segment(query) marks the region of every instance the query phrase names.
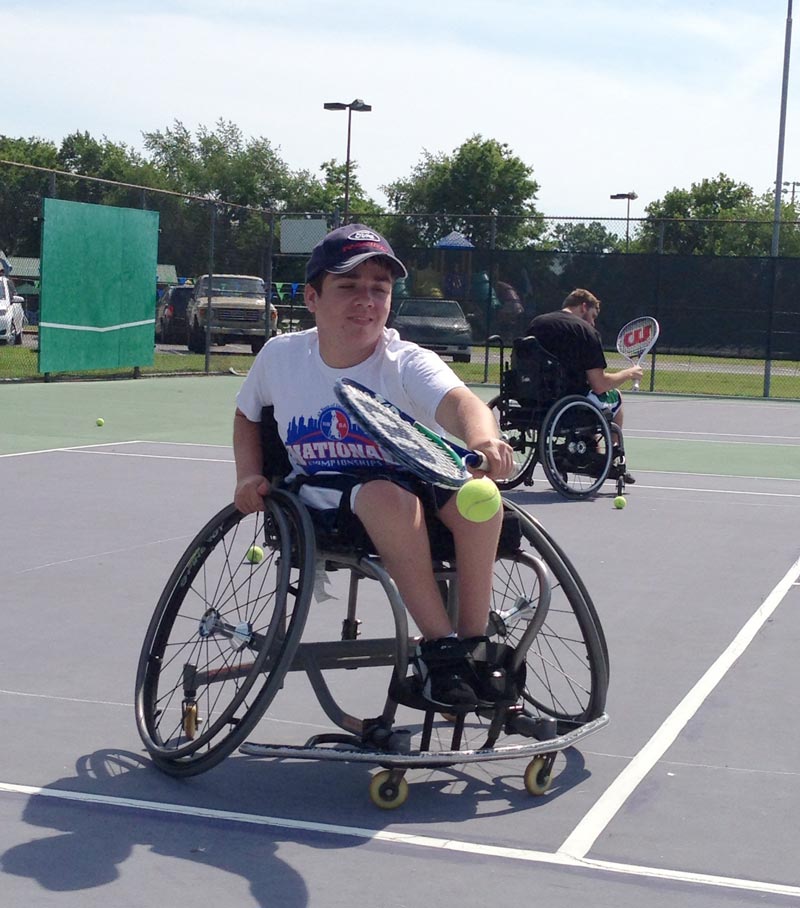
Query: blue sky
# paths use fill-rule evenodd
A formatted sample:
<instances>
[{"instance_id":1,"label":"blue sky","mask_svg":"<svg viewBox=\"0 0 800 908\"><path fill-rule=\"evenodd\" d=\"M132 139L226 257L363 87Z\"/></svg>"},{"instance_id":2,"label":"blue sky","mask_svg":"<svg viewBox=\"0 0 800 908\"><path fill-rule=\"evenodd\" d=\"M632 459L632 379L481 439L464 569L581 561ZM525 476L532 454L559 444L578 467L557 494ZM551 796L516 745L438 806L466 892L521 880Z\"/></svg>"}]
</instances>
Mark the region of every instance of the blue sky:
<instances>
[{"instance_id":1,"label":"blue sky","mask_svg":"<svg viewBox=\"0 0 800 908\"><path fill-rule=\"evenodd\" d=\"M423 151L450 152L475 132L505 142L534 169L540 210L549 215L623 217L625 203L609 200L610 193L637 191L630 216L642 215L646 203L723 171L765 193L775 180L787 0L482 0L408 0L347 5L326 0L231 0L227 2L160 0L55 3L48 0L0 1L6 48L2 134L58 140L78 129L141 149L143 132L166 129L176 118L192 129L226 118L240 126L246 135L270 138L290 167L315 171L323 160L345 157L346 114L323 111L323 102L362 98L374 107L371 113L353 114L352 151L362 185L381 202L380 186L410 173ZM800 33L795 13L783 180L800 180Z\"/></svg>"}]
</instances>

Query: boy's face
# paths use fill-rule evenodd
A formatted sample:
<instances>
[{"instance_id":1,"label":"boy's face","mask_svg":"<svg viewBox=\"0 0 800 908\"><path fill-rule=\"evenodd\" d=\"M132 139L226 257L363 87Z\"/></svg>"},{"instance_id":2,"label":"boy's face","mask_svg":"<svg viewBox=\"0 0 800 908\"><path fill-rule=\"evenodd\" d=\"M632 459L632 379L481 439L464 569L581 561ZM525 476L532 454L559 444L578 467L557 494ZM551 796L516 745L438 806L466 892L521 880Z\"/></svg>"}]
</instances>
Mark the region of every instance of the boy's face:
<instances>
[{"instance_id":1,"label":"boy's face","mask_svg":"<svg viewBox=\"0 0 800 908\"><path fill-rule=\"evenodd\" d=\"M326 273L319 294L307 283L305 291L305 301L308 308L315 316L321 351L329 365L338 366L353 365L368 357L374 350L381 336L390 311L393 276L390 268L377 259L369 259L344 274Z\"/></svg>"}]
</instances>

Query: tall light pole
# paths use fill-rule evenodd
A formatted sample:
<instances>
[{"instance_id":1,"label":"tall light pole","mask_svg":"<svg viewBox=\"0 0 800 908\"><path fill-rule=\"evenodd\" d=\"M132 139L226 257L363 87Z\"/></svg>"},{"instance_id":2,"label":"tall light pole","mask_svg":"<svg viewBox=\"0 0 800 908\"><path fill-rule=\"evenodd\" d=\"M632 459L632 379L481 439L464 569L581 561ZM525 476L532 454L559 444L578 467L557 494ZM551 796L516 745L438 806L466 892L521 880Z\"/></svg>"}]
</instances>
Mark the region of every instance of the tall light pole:
<instances>
[{"instance_id":1,"label":"tall light pole","mask_svg":"<svg viewBox=\"0 0 800 908\"><path fill-rule=\"evenodd\" d=\"M775 278L779 249L781 210L785 132L792 32L792 0L787 0L787 12L785 28L784 54L778 137L777 164L774 204L774 215L771 248L771 256L773 260L773 281L772 300L769 317L763 393L765 397L769 397L771 380L771 341L775 288Z\"/></svg>"},{"instance_id":2,"label":"tall light pole","mask_svg":"<svg viewBox=\"0 0 800 908\"><path fill-rule=\"evenodd\" d=\"M774 203L774 215L771 256L776 258L779 254L779 241L780 227L782 182L786 117L792 30L792 0L787 0L787 13L785 29L785 36L782 85L779 122L777 161L777 170Z\"/></svg>"},{"instance_id":3,"label":"tall light pole","mask_svg":"<svg viewBox=\"0 0 800 908\"><path fill-rule=\"evenodd\" d=\"M626 244L625 251L628 252L629 248L629 236L630 214L630 202L638 198L637 192L630 191L632 192L611 194L609 199L616 200L624 199L627 200L626 227Z\"/></svg>"},{"instance_id":4,"label":"tall light pole","mask_svg":"<svg viewBox=\"0 0 800 908\"><path fill-rule=\"evenodd\" d=\"M346 175L344 205L344 223L348 222L349 208L350 165L351 129L351 119L353 111L360 112L368 112L372 109L371 105L367 104L361 99L356 99L348 104L340 102L328 102L324 103L324 109L329 110L348 110L346 161Z\"/></svg>"}]
</instances>

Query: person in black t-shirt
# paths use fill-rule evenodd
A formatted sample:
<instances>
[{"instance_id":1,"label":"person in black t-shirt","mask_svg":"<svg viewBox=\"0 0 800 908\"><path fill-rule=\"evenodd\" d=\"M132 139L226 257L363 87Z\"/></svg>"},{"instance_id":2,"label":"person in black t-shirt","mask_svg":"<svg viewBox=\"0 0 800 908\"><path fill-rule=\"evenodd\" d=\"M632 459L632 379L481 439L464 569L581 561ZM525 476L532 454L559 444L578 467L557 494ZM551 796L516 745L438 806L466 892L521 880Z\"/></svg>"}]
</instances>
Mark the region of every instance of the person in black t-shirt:
<instances>
[{"instance_id":1,"label":"person in black t-shirt","mask_svg":"<svg viewBox=\"0 0 800 908\"><path fill-rule=\"evenodd\" d=\"M623 423L622 398L618 389L624 383L642 378L642 368L636 365L613 373L608 372L600 335L595 326L602 302L586 289L575 289L565 298L561 310L536 316L529 324L527 333L536 337L542 346L561 363L566 375L565 393L585 395L603 410L610 410L614 422L621 427ZM633 478L628 474L625 482L634 482Z\"/></svg>"}]
</instances>

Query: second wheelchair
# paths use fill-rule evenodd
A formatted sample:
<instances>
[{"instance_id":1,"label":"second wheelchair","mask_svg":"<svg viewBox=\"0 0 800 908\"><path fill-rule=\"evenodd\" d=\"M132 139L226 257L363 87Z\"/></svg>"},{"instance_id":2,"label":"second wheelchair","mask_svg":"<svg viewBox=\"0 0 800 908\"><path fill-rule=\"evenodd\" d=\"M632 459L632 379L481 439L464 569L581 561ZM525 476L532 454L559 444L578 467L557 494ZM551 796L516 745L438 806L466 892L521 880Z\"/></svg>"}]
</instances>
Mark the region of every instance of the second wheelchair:
<instances>
[{"instance_id":1,"label":"second wheelchair","mask_svg":"<svg viewBox=\"0 0 800 908\"><path fill-rule=\"evenodd\" d=\"M608 479L615 482L618 496L624 493L627 471L622 430L611 418L610 412L602 410L585 396L564 393L564 371L559 361L543 348L535 337L516 338L512 343L510 361L506 361L505 349L500 340L500 393L489 402L502 433L514 450L517 467L512 477L497 483L502 490L509 490L523 484L532 486L534 468L539 462L553 490L567 498L578 499L592 497Z\"/></svg>"}]
</instances>

